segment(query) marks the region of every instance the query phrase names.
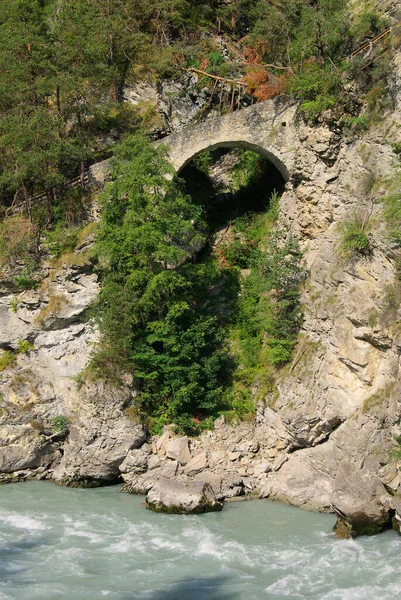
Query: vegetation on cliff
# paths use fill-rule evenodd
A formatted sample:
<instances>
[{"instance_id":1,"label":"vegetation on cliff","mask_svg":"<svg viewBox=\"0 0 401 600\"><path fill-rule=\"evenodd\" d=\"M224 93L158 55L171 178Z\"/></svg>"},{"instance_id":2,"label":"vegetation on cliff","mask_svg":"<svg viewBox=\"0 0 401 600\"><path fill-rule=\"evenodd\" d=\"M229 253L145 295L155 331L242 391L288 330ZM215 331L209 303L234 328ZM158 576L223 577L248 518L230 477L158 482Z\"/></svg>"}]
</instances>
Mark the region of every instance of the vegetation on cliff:
<instances>
[{"instance_id":1,"label":"vegetation on cliff","mask_svg":"<svg viewBox=\"0 0 401 600\"><path fill-rule=\"evenodd\" d=\"M114 153L112 181L102 199L102 221L96 243L103 289L93 312L104 336L91 365L92 373L111 378L120 370L133 370L138 393L136 411L151 416L156 427L172 420L188 431L197 427L197 423L224 410L241 415L252 412L255 400L273 389L274 370L289 361L302 318L298 291L304 275L299 247L287 230L272 230L277 208L276 194L259 214L243 214L232 222L222 243L214 237L221 223L213 222L219 212L210 204L194 199L177 178L167 182L165 176L172 174L161 152L152 148L145 136L161 134L149 121L149 112L125 102L126 85L146 80L180 79L184 73L194 74L193 89L208 87L208 102L203 110L232 110L285 93L298 101L304 117L314 123L324 114L327 121L354 133L365 129L389 99L387 82L390 51L383 56L371 49L349 62L345 58L387 25L373 10L351 11L347 0L200 0L10 0L0 0L0 185L0 265L14 270L14 281L21 290L38 286L38 268L44 255L57 260L77 245L91 199L79 188L64 190L61 186L72 177L83 177L89 164ZM261 159L245 151L233 170L236 203L246 188L249 195L261 172ZM366 228L355 221L344 233L344 251L367 252ZM17 200L26 200L26 213L16 216L6 211ZM197 169L207 174L211 156L197 157ZM34 195L45 191L45 200L37 203Z\"/></svg>"},{"instance_id":2,"label":"vegetation on cliff","mask_svg":"<svg viewBox=\"0 0 401 600\"><path fill-rule=\"evenodd\" d=\"M363 40L372 38L386 23L373 11L350 12L347 0L284 0L279 3L262 0L159 0L118 0L0 0L0 70L2 74L0 89L0 200L6 207L15 196L28 197L62 183L68 178L80 174L87 164L108 153L116 138L146 125L144 114L123 101L126 83L163 77L180 77L182 69L197 73L200 85L210 87L210 107L236 108L242 101L264 100L280 93L292 94L301 101L305 114L312 118L329 108L358 114L364 94L370 90L368 99L371 113L379 106L385 92L388 54L383 58L376 56L361 69L360 58L350 62L343 61ZM35 216L34 220L41 228L49 226L46 218ZM49 219L56 203L49 190ZM352 78L357 87L350 95L347 85Z\"/></svg>"},{"instance_id":3,"label":"vegetation on cliff","mask_svg":"<svg viewBox=\"0 0 401 600\"><path fill-rule=\"evenodd\" d=\"M212 197L203 205L186 194L181 179L165 180L170 170L161 150L154 147L142 136L135 136L119 146L113 161L113 178L102 197L102 219L97 242L102 288L94 313L102 334L102 339L89 368L89 376L111 379L132 370L137 391L134 408L138 417L150 417L150 424L156 431L164 424L174 422L180 429L193 433L222 411L243 416L254 411L256 399L272 389L274 368L289 361L302 319L298 287L304 277L298 245L287 231L271 231L277 211L278 196L274 195L268 212L247 213L226 226L225 238L214 238ZM248 193L263 172L257 165L263 160L254 153L244 152L234 171L236 194ZM221 236L221 226L215 234Z\"/></svg>"}]
</instances>

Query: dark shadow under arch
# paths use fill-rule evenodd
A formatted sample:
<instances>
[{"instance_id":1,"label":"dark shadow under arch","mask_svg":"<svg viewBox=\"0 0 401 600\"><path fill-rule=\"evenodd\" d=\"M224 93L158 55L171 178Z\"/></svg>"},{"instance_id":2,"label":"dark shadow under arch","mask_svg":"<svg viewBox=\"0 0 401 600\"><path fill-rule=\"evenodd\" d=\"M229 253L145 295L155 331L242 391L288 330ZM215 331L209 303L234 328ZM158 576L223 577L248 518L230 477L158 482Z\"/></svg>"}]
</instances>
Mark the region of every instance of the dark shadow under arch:
<instances>
[{"instance_id":1,"label":"dark shadow under arch","mask_svg":"<svg viewBox=\"0 0 401 600\"><path fill-rule=\"evenodd\" d=\"M194 159L203 153L199 151L186 165L177 176L185 181L185 188L195 203L200 204L205 208L210 234L229 222L247 213L261 213L266 211L269 207L271 195L276 191L280 196L284 189L285 180L280 171L267 157L256 151L254 155L260 157L260 173L257 179L250 184L235 192L231 191L219 191L208 174L198 169ZM205 151L212 154L212 164L218 163L221 158L238 149L238 145L233 147L231 143L223 145L218 145Z\"/></svg>"},{"instance_id":2,"label":"dark shadow under arch","mask_svg":"<svg viewBox=\"0 0 401 600\"><path fill-rule=\"evenodd\" d=\"M257 144L255 144L242 140L235 141L226 141L213 144L207 144L184 161L177 170L178 176L186 166L197 156L203 152L211 151L220 148L226 148L233 149L237 148L252 151L267 159L279 172L284 180L285 183L289 181L290 176L287 168L283 162L273 153L267 149Z\"/></svg>"}]
</instances>

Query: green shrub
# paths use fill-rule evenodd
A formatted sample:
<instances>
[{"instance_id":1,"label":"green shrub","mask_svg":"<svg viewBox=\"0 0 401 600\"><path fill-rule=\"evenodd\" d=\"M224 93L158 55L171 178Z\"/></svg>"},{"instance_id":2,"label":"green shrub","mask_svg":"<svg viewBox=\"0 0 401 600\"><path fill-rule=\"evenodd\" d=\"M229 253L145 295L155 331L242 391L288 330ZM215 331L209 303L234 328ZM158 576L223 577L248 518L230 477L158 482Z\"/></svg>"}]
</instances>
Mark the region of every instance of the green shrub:
<instances>
[{"instance_id":1,"label":"green shrub","mask_svg":"<svg viewBox=\"0 0 401 600\"><path fill-rule=\"evenodd\" d=\"M0 356L0 371L3 371L11 367L15 364L16 358L16 353L8 350L3 352Z\"/></svg>"},{"instance_id":2,"label":"green shrub","mask_svg":"<svg viewBox=\"0 0 401 600\"><path fill-rule=\"evenodd\" d=\"M344 96L341 92L342 86L341 72L330 64L326 64L322 66L312 62L305 64L302 71L298 72L292 83L292 91L294 95L302 101L301 108L307 119L312 121L316 121L320 114L326 110L333 107L341 108L343 105Z\"/></svg>"},{"instance_id":3,"label":"green shrub","mask_svg":"<svg viewBox=\"0 0 401 600\"><path fill-rule=\"evenodd\" d=\"M22 290L26 290L35 289L40 286L40 282L34 278L32 269L26 266L21 273L17 276L13 277L13 281L18 288Z\"/></svg>"},{"instance_id":4,"label":"green shrub","mask_svg":"<svg viewBox=\"0 0 401 600\"><path fill-rule=\"evenodd\" d=\"M69 428L70 422L70 420L64 416L60 415L53 418L52 418L50 422L54 432L58 434L63 434L67 432Z\"/></svg>"},{"instance_id":5,"label":"green shrub","mask_svg":"<svg viewBox=\"0 0 401 600\"><path fill-rule=\"evenodd\" d=\"M48 253L58 259L64 253L73 251L78 243L79 239L79 232L78 228L69 228L59 224L53 231L49 231L46 236L46 245Z\"/></svg>"},{"instance_id":6,"label":"green shrub","mask_svg":"<svg viewBox=\"0 0 401 600\"><path fill-rule=\"evenodd\" d=\"M355 15L353 21L350 33L353 38L363 40L371 34L377 34L387 26L387 21L374 10L363 10L363 11Z\"/></svg>"},{"instance_id":7,"label":"green shrub","mask_svg":"<svg viewBox=\"0 0 401 600\"><path fill-rule=\"evenodd\" d=\"M212 163L212 153L207 151L200 153L193 158L192 161L195 167L200 171L207 175L209 173L209 169Z\"/></svg>"},{"instance_id":8,"label":"green shrub","mask_svg":"<svg viewBox=\"0 0 401 600\"><path fill-rule=\"evenodd\" d=\"M150 415L154 421L153 427L160 428L166 421L175 423L179 429L189 432L195 429L194 418L217 414L221 404L224 382L231 377L231 361L224 339L224 327L207 302L210 288L219 282L220 274L214 260L199 266L188 260L196 248L206 240L202 208L194 204L183 192L177 180L168 181L165 177L170 168L161 151L156 149L144 138L137 136L120 145L116 152L118 159L114 164L113 180L103 196L102 222L99 231L97 249L102 267L102 288L94 313L104 336L91 365L92 372L104 376L105 368L115 373L124 368L133 369L139 392L136 402L138 411Z\"/></svg>"},{"instance_id":9,"label":"green shrub","mask_svg":"<svg viewBox=\"0 0 401 600\"><path fill-rule=\"evenodd\" d=\"M363 256L369 254L371 249L370 242L367 232L367 226L364 219L355 214L351 220L343 222L340 226L340 235L341 235L339 248L344 257L348 259L354 258L358 256Z\"/></svg>"},{"instance_id":10,"label":"green shrub","mask_svg":"<svg viewBox=\"0 0 401 600\"><path fill-rule=\"evenodd\" d=\"M353 132L357 133L361 133L367 130L368 126L366 117L361 116L353 117L347 116L341 117L341 122L343 126L345 131Z\"/></svg>"},{"instance_id":11,"label":"green shrub","mask_svg":"<svg viewBox=\"0 0 401 600\"><path fill-rule=\"evenodd\" d=\"M24 354L26 354L34 350L35 348L33 344L27 340L22 340L20 339L18 340L17 353Z\"/></svg>"},{"instance_id":12,"label":"green shrub","mask_svg":"<svg viewBox=\"0 0 401 600\"><path fill-rule=\"evenodd\" d=\"M10 301L10 306L13 313L17 313L18 305L19 305L19 301L17 297L15 296L13 296Z\"/></svg>"}]
</instances>

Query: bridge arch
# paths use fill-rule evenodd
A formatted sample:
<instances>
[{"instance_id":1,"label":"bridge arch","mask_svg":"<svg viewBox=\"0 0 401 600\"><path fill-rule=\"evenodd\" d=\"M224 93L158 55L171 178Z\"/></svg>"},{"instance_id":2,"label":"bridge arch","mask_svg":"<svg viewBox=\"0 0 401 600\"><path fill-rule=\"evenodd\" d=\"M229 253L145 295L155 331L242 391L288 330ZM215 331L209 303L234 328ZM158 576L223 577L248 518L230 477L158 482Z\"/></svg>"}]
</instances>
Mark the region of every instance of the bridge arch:
<instances>
[{"instance_id":1,"label":"bridge arch","mask_svg":"<svg viewBox=\"0 0 401 600\"><path fill-rule=\"evenodd\" d=\"M220 117L209 118L199 124L188 127L161 140L157 141L155 145L164 145L167 149L167 156L176 172L180 173L185 166L195 157L202 152L219 148L239 148L251 150L264 157L277 168L286 183L289 179L295 164L297 153L300 143L296 122L296 105L277 99L257 104Z\"/></svg>"},{"instance_id":2,"label":"bridge arch","mask_svg":"<svg viewBox=\"0 0 401 600\"><path fill-rule=\"evenodd\" d=\"M210 151L220 148L226 148L233 149L238 148L255 152L270 161L281 174L286 183L289 179L290 175L286 166L273 152L257 144L245 140L227 141L223 141L211 144L206 140L203 148L199 149L189 156L182 156L181 160L177 160L174 165L177 174L180 174L183 169L197 156L203 152Z\"/></svg>"}]
</instances>

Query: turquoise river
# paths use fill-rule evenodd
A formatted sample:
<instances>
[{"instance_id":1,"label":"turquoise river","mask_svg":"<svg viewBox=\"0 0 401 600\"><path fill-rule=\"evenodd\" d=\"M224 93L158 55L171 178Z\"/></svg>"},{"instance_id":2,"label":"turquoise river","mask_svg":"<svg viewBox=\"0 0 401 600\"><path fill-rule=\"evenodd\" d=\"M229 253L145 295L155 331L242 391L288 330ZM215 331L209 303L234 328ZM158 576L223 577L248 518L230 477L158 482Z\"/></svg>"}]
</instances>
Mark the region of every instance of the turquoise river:
<instances>
[{"instance_id":1,"label":"turquoise river","mask_svg":"<svg viewBox=\"0 0 401 600\"><path fill-rule=\"evenodd\" d=\"M401 598L401 537L391 531L376 537L345 541L336 539L331 532L334 521L333 515L313 514L265 500L227 504L222 512L196 516L177 516L154 514L143 507L143 498L119 493L117 487L83 490L62 488L47 482L29 482L0 487L0 599L33 600L80 599L203 600L396 600Z\"/></svg>"}]
</instances>

